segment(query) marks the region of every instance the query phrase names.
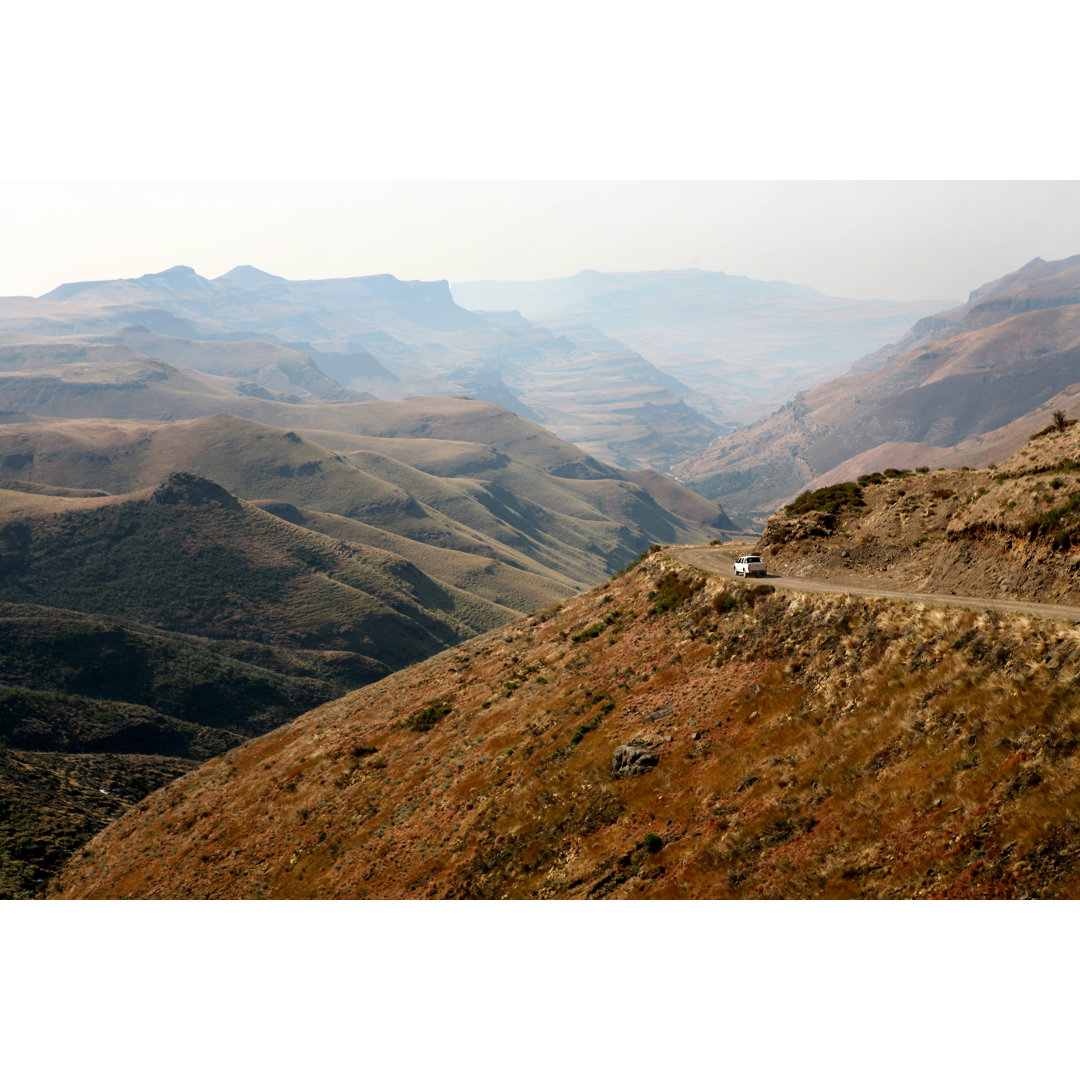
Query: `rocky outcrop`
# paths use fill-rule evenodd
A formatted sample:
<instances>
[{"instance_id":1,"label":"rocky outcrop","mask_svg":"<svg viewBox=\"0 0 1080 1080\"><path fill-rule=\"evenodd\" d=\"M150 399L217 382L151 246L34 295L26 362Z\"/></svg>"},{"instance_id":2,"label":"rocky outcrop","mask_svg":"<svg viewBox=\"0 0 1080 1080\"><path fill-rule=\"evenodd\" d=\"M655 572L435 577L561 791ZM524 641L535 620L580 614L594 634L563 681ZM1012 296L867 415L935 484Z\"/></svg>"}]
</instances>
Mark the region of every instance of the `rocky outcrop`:
<instances>
[{"instance_id":1,"label":"rocky outcrop","mask_svg":"<svg viewBox=\"0 0 1080 1080\"><path fill-rule=\"evenodd\" d=\"M629 777L639 775L655 768L659 761L659 756L649 747L631 744L625 744L617 747L612 755L612 774L617 777Z\"/></svg>"}]
</instances>

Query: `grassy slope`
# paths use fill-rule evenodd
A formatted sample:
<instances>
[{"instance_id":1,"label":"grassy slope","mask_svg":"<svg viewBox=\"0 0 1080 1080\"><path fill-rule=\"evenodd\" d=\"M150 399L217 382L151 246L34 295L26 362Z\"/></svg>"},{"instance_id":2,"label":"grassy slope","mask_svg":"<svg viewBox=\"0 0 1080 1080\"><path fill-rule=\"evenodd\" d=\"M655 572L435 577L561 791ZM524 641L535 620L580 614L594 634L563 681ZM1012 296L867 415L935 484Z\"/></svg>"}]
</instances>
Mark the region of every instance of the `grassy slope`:
<instances>
[{"instance_id":1,"label":"grassy slope","mask_svg":"<svg viewBox=\"0 0 1080 1080\"><path fill-rule=\"evenodd\" d=\"M528 570L509 565L502 551L492 546L486 551L461 551L409 539L350 518L302 509L287 503L257 501L255 505L287 520L334 538L390 551L407 559L426 573L453 588L461 590L465 597L479 598L497 606L507 622L522 613L546 606L577 591L571 580L564 576L559 577L542 567Z\"/></svg>"},{"instance_id":2,"label":"grassy slope","mask_svg":"<svg viewBox=\"0 0 1080 1080\"><path fill-rule=\"evenodd\" d=\"M204 475L246 498L287 502L306 509L348 517L428 544L497 558L519 569L578 585L595 583L655 540L687 542L706 539L711 533L696 517L682 517L674 491L644 489L536 427L496 407L451 399L423 399L429 408L446 408L463 426L480 419L493 422L501 462L485 476L437 477L383 454L355 451L349 457L294 433L224 414L193 421L149 426L60 423L12 424L0 429L0 475L47 484L79 482L119 493L151 484L180 469ZM450 422L440 414L415 415L416 402L371 403L373 425L386 428L399 405L399 424L419 434ZM356 421L367 405L305 407ZM609 494L614 485L623 492L621 513Z\"/></svg>"},{"instance_id":3,"label":"grassy slope","mask_svg":"<svg viewBox=\"0 0 1080 1080\"><path fill-rule=\"evenodd\" d=\"M355 678L413 660L478 629L457 619L456 597L401 558L378 550L344 545L281 520L240 501L210 481L178 473L150 495L123 497L90 507L29 516L22 512L4 534L3 595L7 598L108 615L181 632L355 653Z\"/></svg>"},{"instance_id":4,"label":"grassy slope","mask_svg":"<svg viewBox=\"0 0 1080 1080\"><path fill-rule=\"evenodd\" d=\"M676 571L658 553L610 584L365 688L217 759L148 799L93 840L62 874L59 891L66 896L861 897L1080 895L1080 709L1071 688L1080 671L1080 636L1073 625L833 596L803 596ZM612 776L612 753L631 739L659 756L655 769L627 779Z\"/></svg>"},{"instance_id":5,"label":"grassy slope","mask_svg":"<svg viewBox=\"0 0 1080 1080\"><path fill-rule=\"evenodd\" d=\"M469 446L466 455L494 458L481 469L450 454L449 476L436 476L368 447L343 445L366 436L330 432L344 444L333 450L295 433L224 414L167 424L93 419L9 422L0 429L0 571L0 599L90 612L98 618L216 639L206 645L259 668L260 677L287 676L310 681L315 693L301 700L278 693L296 708L271 708L252 735L313 704L468 636L570 595L582 584L596 581L655 539L707 537L693 504L684 518L665 506L680 499L662 482L655 496L535 426L481 402L428 400L378 405L369 416L353 406L286 407L283 416L410 433L392 440L403 447L421 440L435 470L444 446ZM66 851L126 805L69 782L76 764L108 747L109 793L125 785L138 797L223 745L175 710L156 654L143 656L121 688L82 690L58 681L34 683L18 672L0 682L19 721L4 743L5 801L14 830L3 842L7 890L17 892L53 869ZM66 370L67 385L82 412L124 400L124 371ZM167 486L150 499L133 493L179 469L207 474L234 491L259 498L273 516L193 477ZM149 392L166 387L176 408L181 377L149 363L144 372ZM229 704L233 673L219 670L208 683L193 682L213 704L213 678L222 681L219 703ZM499 439L506 449L463 440L415 439L432 431ZM43 656L62 643L66 630L52 626L37 642ZM134 684L148 671L152 677L146 694ZM183 392L202 394L202 383L192 379ZM311 669L294 663L304 649ZM136 409L152 400L135 394ZM52 837L40 850L31 840Z\"/></svg>"}]
</instances>

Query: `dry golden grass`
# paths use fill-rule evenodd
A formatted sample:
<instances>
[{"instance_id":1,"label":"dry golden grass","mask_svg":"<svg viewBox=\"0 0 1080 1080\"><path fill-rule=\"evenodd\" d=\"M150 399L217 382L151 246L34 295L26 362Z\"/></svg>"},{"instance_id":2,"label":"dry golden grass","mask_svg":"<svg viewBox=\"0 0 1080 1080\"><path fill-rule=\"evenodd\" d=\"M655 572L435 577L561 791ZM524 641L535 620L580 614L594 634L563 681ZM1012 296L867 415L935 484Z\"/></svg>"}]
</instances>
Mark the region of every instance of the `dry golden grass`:
<instances>
[{"instance_id":1,"label":"dry golden grass","mask_svg":"<svg viewBox=\"0 0 1080 1080\"><path fill-rule=\"evenodd\" d=\"M709 578L677 609L650 617L650 594L672 566L661 553L604 587L396 674L220 758L158 793L100 836L64 871L59 892L68 896L797 897L1072 896L1080 894L1080 790L1077 786L1080 703L1072 687L1080 671L1080 639L1074 626L852 598L761 592ZM611 774L611 751L632 738L652 746L661 763L643 775L619 780ZM411 730L408 717L441 700L452 708L427 731ZM624 616L601 635L574 643L573 634L615 608ZM649 833L660 837L659 851L643 843Z\"/></svg>"}]
</instances>

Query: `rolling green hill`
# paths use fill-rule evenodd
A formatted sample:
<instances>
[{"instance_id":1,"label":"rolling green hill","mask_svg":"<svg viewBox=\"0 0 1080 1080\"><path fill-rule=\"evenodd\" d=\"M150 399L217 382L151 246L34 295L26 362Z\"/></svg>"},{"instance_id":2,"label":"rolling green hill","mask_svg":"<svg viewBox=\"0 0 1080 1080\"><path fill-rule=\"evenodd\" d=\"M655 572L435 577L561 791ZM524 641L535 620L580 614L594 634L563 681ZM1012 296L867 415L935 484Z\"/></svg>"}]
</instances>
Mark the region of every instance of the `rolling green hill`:
<instances>
[{"instance_id":1,"label":"rolling green hill","mask_svg":"<svg viewBox=\"0 0 1080 1080\"><path fill-rule=\"evenodd\" d=\"M97 487L120 494L159 482L176 469L206 476L242 497L279 502L348 518L437 547L484 555L512 567L578 587L601 580L654 542L681 543L704 539L731 525L719 507L652 473L632 473L606 466L535 425L488 403L457 399L425 398L402 401L331 405L288 405L252 401L264 424L224 414L173 424L14 422L0 426L0 481Z\"/></svg>"}]
</instances>

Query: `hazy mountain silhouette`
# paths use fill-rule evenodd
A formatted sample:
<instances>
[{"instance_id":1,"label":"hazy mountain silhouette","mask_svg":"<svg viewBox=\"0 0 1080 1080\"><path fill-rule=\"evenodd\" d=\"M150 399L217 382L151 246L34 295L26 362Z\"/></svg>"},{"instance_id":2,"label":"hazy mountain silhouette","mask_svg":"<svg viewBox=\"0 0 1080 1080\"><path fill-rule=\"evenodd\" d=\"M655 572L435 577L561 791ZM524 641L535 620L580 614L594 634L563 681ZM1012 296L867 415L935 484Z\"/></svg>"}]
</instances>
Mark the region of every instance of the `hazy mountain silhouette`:
<instances>
[{"instance_id":1,"label":"hazy mountain silhouette","mask_svg":"<svg viewBox=\"0 0 1080 1080\"><path fill-rule=\"evenodd\" d=\"M676 474L710 496L723 499L740 513L762 513L808 486L841 481L884 467L986 462L1004 457L1023 443L1032 431L1045 425L1055 407L1074 414L1080 406L1080 260L1079 256L1050 263L1037 259L1018 271L974 291L966 304L919 321L897 345L866 358L855 373L818 385L800 394L774 414L742 430L720 437L709 449L679 467Z\"/></svg>"}]
</instances>

